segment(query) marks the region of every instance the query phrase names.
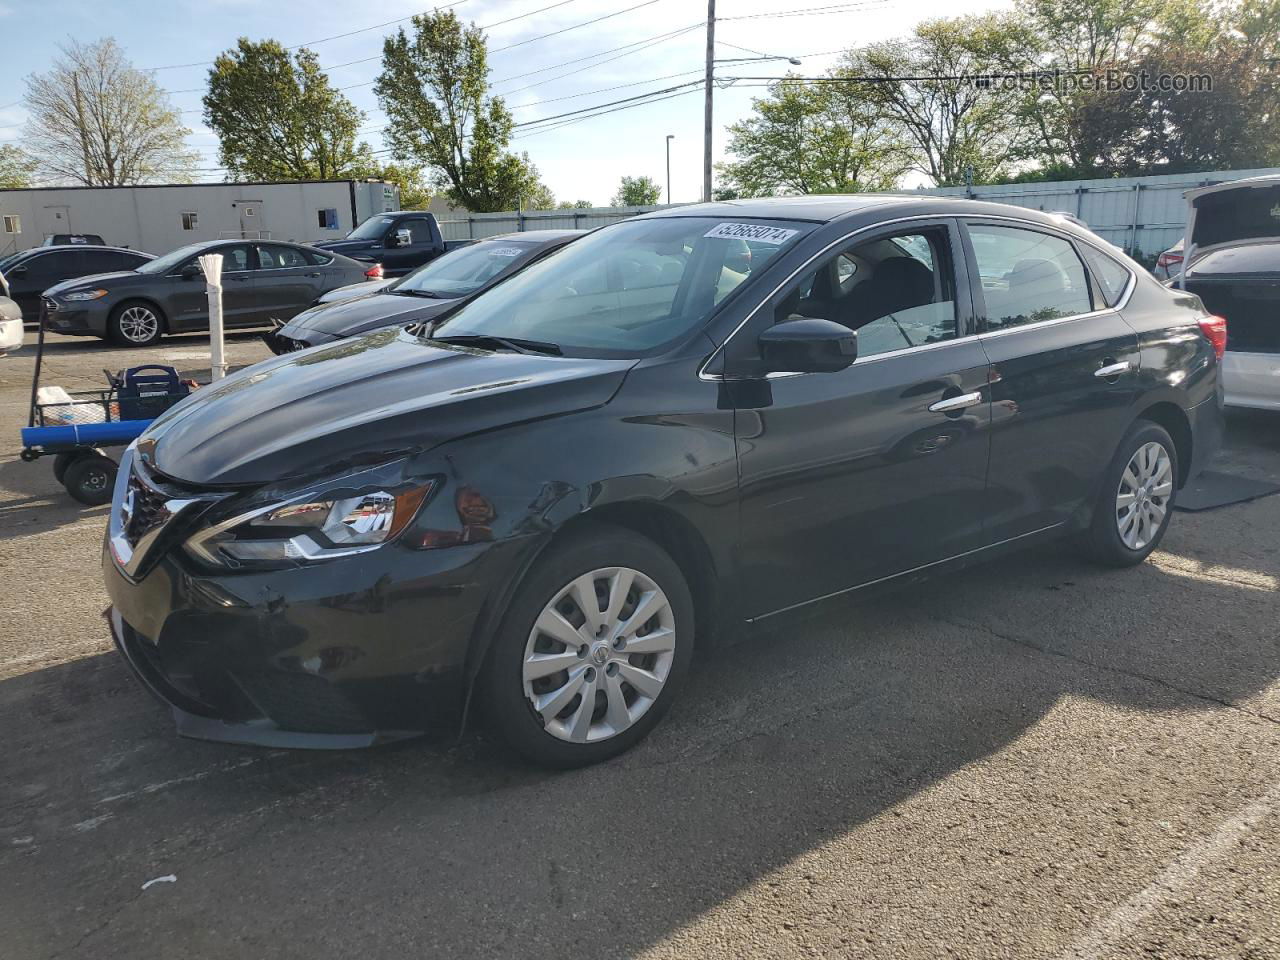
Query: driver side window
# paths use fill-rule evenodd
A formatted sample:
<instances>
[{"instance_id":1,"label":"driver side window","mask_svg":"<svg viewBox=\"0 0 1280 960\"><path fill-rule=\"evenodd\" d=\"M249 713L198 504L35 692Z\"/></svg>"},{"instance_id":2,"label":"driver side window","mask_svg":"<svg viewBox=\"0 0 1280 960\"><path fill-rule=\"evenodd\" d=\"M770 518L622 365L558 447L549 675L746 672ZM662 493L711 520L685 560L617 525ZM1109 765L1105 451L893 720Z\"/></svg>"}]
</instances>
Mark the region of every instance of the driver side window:
<instances>
[{"instance_id":1,"label":"driver side window","mask_svg":"<svg viewBox=\"0 0 1280 960\"><path fill-rule=\"evenodd\" d=\"M803 276L789 295L782 300L775 313L775 323L804 317L821 318L842 324L858 333L858 353L861 358L957 337L954 275L946 228L929 228L866 241L842 250L821 262L814 270Z\"/></svg>"}]
</instances>

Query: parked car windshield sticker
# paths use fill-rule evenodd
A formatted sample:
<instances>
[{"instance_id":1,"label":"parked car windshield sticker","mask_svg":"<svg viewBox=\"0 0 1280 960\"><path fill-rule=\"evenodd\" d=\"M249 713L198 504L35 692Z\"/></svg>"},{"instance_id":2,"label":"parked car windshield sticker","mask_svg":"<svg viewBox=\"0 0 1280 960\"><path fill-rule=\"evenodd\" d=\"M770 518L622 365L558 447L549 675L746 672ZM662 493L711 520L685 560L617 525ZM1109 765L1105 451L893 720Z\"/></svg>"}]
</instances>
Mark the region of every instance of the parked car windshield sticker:
<instances>
[{"instance_id":1,"label":"parked car windshield sticker","mask_svg":"<svg viewBox=\"0 0 1280 960\"><path fill-rule=\"evenodd\" d=\"M499 247L488 251L491 256L500 257L517 257L523 252L520 248L512 247Z\"/></svg>"},{"instance_id":2,"label":"parked car windshield sticker","mask_svg":"<svg viewBox=\"0 0 1280 960\"><path fill-rule=\"evenodd\" d=\"M793 229L788 229L757 224L739 223L721 223L705 233L704 237L748 240L775 245L784 243L800 231Z\"/></svg>"}]
</instances>

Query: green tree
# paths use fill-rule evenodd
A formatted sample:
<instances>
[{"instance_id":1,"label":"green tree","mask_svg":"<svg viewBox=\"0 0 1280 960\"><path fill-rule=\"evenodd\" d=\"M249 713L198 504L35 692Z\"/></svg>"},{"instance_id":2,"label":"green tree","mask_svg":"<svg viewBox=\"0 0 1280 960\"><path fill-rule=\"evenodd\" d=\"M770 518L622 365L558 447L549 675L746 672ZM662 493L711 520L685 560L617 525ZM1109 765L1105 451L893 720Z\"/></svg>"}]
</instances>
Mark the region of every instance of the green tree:
<instances>
[{"instance_id":1,"label":"green tree","mask_svg":"<svg viewBox=\"0 0 1280 960\"><path fill-rule=\"evenodd\" d=\"M575 209L590 209L595 205L590 201L586 200L566 201L561 201L556 204L556 209L566 210Z\"/></svg>"},{"instance_id":2,"label":"green tree","mask_svg":"<svg viewBox=\"0 0 1280 960\"><path fill-rule=\"evenodd\" d=\"M623 176L617 191L611 200L612 206L649 206L659 204L662 191L660 185L650 177L646 175L635 177Z\"/></svg>"},{"instance_id":3,"label":"green tree","mask_svg":"<svg viewBox=\"0 0 1280 960\"><path fill-rule=\"evenodd\" d=\"M24 101L28 114L24 144L40 170L52 177L90 186L111 186L164 181L189 181L198 155L184 145L190 131L152 76L133 67L114 40L107 38L91 44L72 43L62 49L49 72L28 76Z\"/></svg>"},{"instance_id":4,"label":"green tree","mask_svg":"<svg viewBox=\"0 0 1280 960\"><path fill-rule=\"evenodd\" d=\"M208 76L208 90L203 99L205 123L218 134L220 162L228 169L229 179L277 180L337 179L355 176L373 166L369 145L355 140L364 114L330 84L313 51L303 48L292 54L274 39L256 42L240 37L237 47L218 56Z\"/></svg>"},{"instance_id":5,"label":"green tree","mask_svg":"<svg viewBox=\"0 0 1280 960\"><path fill-rule=\"evenodd\" d=\"M937 185L963 184L970 172L975 182L985 182L1013 171L1030 154L1031 140L1027 119L1020 108L1025 96L1021 91L985 87L966 78L1015 70L1026 63L1033 37L1018 18L999 13L922 21L907 38L876 43L847 53L835 76L868 78L856 84L863 105L911 146L911 168L928 176Z\"/></svg>"},{"instance_id":6,"label":"green tree","mask_svg":"<svg viewBox=\"0 0 1280 960\"><path fill-rule=\"evenodd\" d=\"M541 199L543 187L527 155L507 151L514 122L502 99L488 96L486 38L475 24L464 26L451 10L413 16L410 36L402 28L384 41L382 67L374 89L390 123L385 137L397 160L417 164L431 171L433 182L453 204L477 213L515 209L521 198Z\"/></svg>"},{"instance_id":7,"label":"green tree","mask_svg":"<svg viewBox=\"0 0 1280 960\"><path fill-rule=\"evenodd\" d=\"M36 165L35 161L19 148L11 145L0 145L0 189L11 189L24 188L30 186L32 176L35 171Z\"/></svg>"},{"instance_id":8,"label":"green tree","mask_svg":"<svg viewBox=\"0 0 1280 960\"><path fill-rule=\"evenodd\" d=\"M843 193L894 189L911 164L909 148L897 127L882 120L875 105L869 103L860 84L810 84L785 80L771 85L768 97L753 100L754 115L729 127L728 153L736 159L719 166L720 182L718 196L730 191L733 197L803 194Z\"/></svg>"}]
</instances>

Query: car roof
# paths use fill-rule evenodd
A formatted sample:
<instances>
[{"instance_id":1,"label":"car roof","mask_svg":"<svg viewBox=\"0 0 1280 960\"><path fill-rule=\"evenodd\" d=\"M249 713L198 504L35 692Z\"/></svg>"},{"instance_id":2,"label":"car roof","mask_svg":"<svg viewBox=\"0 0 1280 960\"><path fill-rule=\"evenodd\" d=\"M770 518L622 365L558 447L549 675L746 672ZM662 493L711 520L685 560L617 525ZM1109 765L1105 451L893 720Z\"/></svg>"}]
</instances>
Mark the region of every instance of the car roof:
<instances>
[{"instance_id":1,"label":"car roof","mask_svg":"<svg viewBox=\"0 0 1280 960\"><path fill-rule=\"evenodd\" d=\"M46 255L51 253L93 251L103 251L134 254L150 259L155 259L155 255L140 250L106 245L76 244L69 244L65 245L43 246L29 248L18 253L28 255Z\"/></svg>"},{"instance_id":2,"label":"car roof","mask_svg":"<svg viewBox=\"0 0 1280 960\"><path fill-rule=\"evenodd\" d=\"M885 219L906 216L988 216L1019 219L1059 228L1074 226L1060 217L1031 209L986 201L906 192L900 193L795 196L720 201L669 208L642 215L639 219L674 217L738 217L799 220L824 223L860 214L874 213Z\"/></svg>"}]
</instances>

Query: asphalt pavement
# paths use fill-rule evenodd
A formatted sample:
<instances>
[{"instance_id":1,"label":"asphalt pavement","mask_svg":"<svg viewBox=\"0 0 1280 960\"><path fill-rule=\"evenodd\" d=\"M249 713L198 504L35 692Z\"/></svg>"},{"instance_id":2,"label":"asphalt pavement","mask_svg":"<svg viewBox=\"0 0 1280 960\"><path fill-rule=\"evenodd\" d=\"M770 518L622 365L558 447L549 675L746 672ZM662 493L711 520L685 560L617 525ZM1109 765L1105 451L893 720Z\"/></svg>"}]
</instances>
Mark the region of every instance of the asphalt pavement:
<instances>
[{"instance_id":1,"label":"asphalt pavement","mask_svg":"<svg viewBox=\"0 0 1280 960\"><path fill-rule=\"evenodd\" d=\"M916 957L1021 958L1280 958L1280 496L1174 519L1161 551L1135 570L1101 571L1052 546L937 579L861 605L845 603L699 662L682 700L641 747L603 766L557 775L525 767L482 733L343 754L272 751L184 741L110 648L97 565L106 509L77 506L53 480L47 460L27 465L16 457L32 370L29 347L0 363L0 556L6 612L0 635L0 958L571 958ZM194 372L207 364L207 340L191 335L140 352L52 337L43 381L74 389L99 385L102 371L152 359ZM1220 469L1280 478L1280 415L1233 412ZM228 348L233 364L267 356L254 334L235 334Z\"/></svg>"}]
</instances>

